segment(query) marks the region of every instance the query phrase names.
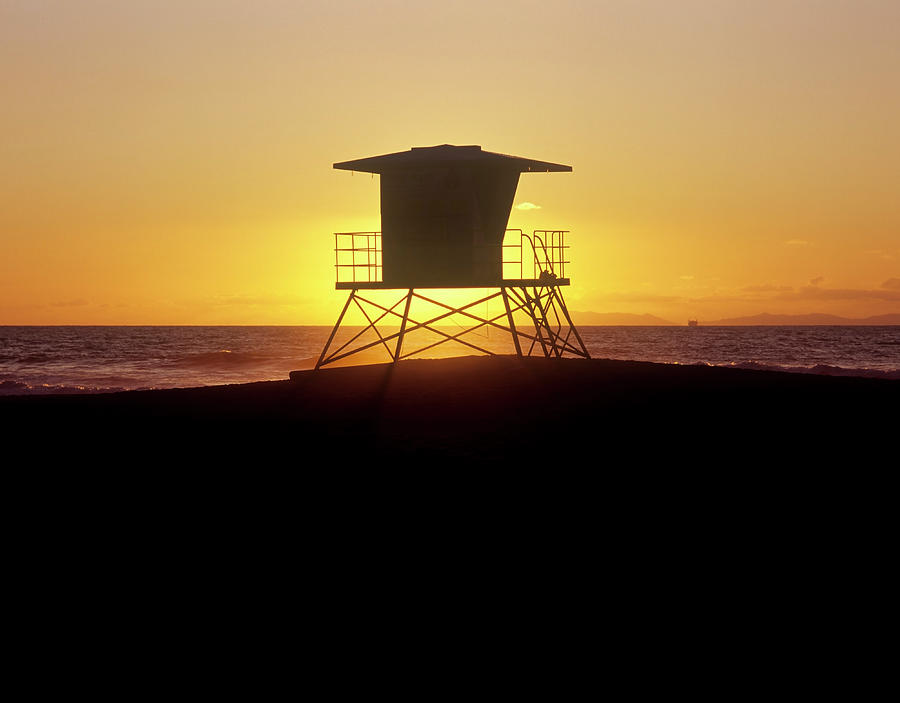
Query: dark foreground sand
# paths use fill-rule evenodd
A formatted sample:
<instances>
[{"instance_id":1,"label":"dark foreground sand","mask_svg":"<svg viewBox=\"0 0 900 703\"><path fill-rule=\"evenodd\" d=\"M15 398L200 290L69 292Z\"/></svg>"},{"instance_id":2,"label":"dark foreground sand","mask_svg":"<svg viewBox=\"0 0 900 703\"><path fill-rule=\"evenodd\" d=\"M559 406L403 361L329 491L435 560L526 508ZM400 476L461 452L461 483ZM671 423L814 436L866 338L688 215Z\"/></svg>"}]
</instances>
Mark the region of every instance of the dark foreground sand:
<instances>
[{"instance_id":1,"label":"dark foreground sand","mask_svg":"<svg viewBox=\"0 0 900 703\"><path fill-rule=\"evenodd\" d=\"M195 663L209 640L234 649L243 632L270 665L284 657L284 633L296 622L307 641L341 653L348 634L366 644L388 632L456 641L501 627L531 643L535 633L571 637L598 623L632 679L643 680L648 645L675 663L682 650L728 672L747 646L758 659L759 642L796 667L798 643L812 635L832 652L841 621L879 622L884 608L871 596L893 582L872 565L890 565L894 488L898 382L624 362L480 357L418 361L297 373L295 380L220 387L78 396L0 397L8 535L7 564L14 597L37 637L84 648L84 632L125 645L100 654L112 662L120 649L128 671L141 640L157 650L160 642Z\"/></svg>"},{"instance_id":2,"label":"dark foreground sand","mask_svg":"<svg viewBox=\"0 0 900 703\"><path fill-rule=\"evenodd\" d=\"M766 640L786 622L798 623L797 604L804 603L817 629L831 627L832 598L821 587L869 573L870 564L886 564L894 510L899 382L628 362L474 357L304 371L291 380L232 386L80 396L0 397L4 486L12 546L28 555L24 566L10 572L38 590L42 611L55 602L91 618L112 606L116 619L137 609L156 621L186 611L166 632L196 621L198 607L206 607L214 632L232 628L235 603L261 609L265 621L280 624L304 597L341 635L380 612L392 619L411 604L417 616L445 610L453 618L502 604L530 629L534 601L579 626L600 593L604 621L623 617L625 634L642 638L656 626L677 635L697 629L697 613L710 610L711 642L739 616L761 625ZM789 606L789 618L766 621Z\"/></svg>"},{"instance_id":3,"label":"dark foreground sand","mask_svg":"<svg viewBox=\"0 0 900 703\"><path fill-rule=\"evenodd\" d=\"M291 380L227 386L75 396L24 396L0 398L0 416L8 447L28 446L32 452L82 453L89 459L107 459L112 448L133 460L162 454L169 458L279 462L281 466L356 466L353 460L371 460L382 466L427 466L430 462L467 468L481 464L554 468L653 466L736 465L746 460L771 462L840 460L855 462L891 461L883 452L896 441L900 382L881 380L602 360L495 357L465 357L294 372Z\"/></svg>"}]
</instances>

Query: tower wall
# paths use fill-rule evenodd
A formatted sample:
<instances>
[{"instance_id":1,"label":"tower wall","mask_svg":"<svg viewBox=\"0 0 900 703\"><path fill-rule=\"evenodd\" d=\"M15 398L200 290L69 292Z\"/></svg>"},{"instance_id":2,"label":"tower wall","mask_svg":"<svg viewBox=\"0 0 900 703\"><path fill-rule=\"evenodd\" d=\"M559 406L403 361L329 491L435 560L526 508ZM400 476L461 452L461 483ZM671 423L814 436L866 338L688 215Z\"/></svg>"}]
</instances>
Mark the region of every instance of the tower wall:
<instances>
[{"instance_id":1,"label":"tower wall","mask_svg":"<svg viewBox=\"0 0 900 703\"><path fill-rule=\"evenodd\" d=\"M502 278L502 244L519 178L519 170L483 164L447 163L381 173L381 216L383 277L384 283L404 287L478 286L499 282Z\"/></svg>"}]
</instances>

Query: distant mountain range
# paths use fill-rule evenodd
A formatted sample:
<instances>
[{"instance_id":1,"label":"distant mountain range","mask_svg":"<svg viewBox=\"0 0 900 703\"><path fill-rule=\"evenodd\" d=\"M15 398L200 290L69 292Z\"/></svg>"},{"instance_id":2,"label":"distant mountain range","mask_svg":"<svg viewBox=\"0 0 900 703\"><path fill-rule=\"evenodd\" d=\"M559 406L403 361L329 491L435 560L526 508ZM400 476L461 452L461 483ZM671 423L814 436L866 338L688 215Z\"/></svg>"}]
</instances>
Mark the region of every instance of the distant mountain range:
<instances>
[{"instance_id":1,"label":"distant mountain range","mask_svg":"<svg viewBox=\"0 0 900 703\"><path fill-rule=\"evenodd\" d=\"M779 326L802 325L836 325L845 326L900 325L900 313L889 314L860 318L849 318L825 314L788 315L763 313L757 315L698 322L699 326ZM648 314L573 312L571 314L576 324L587 326L685 326L686 322L676 323Z\"/></svg>"},{"instance_id":2,"label":"distant mountain range","mask_svg":"<svg viewBox=\"0 0 900 703\"><path fill-rule=\"evenodd\" d=\"M729 318L712 321L700 321L699 325L717 326L742 326L769 325L773 326L784 325L836 325L845 326L860 325L864 326L879 325L900 325L900 313L889 314L860 318L848 318L834 315L820 314L788 315L763 313L758 315L743 317Z\"/></svg>"}]
</instances>

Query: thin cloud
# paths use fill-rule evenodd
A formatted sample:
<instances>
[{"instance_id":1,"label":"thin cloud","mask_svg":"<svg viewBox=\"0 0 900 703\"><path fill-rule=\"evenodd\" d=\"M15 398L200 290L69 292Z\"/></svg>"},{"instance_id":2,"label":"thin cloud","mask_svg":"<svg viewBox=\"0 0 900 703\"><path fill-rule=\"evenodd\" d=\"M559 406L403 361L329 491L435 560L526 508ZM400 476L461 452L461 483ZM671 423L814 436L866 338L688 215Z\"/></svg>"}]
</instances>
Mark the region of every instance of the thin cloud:
<instances>
[{"instance_id":1,"label":"thin cloud","mask_svg":"<svg viewBox=\"0 0 900 703\"><path fill-rule=\"evenodd\" d=\"M776 300L785 301L845 301L850 300L873 299L891 301L900 301L900 291L886 290L846 289L835 289L821 288L814 286L807 286L795 291L774 296Z\"/></svg>"},{"instance_id":2,"label":"thin cloud","mask_svg":"<svg viewBox=\"0 0 900 703\"><path fill-rule=\"evenodd\" d=\"M810 280L810 282L809 282L811 286L816 286L823 282L824 281L824 277L820 276Z\"/></svg>"},{"instance_id":3,"label":"thin cloud","mask_svg":"<svg viewBox=\"0 0 900 703\"><path fill-rule=\"evenodd\" d=\"M292 295L265 295L261 296L239 295L233 295L231 296L220 296L209 301L211 305L222 306L273 306L286 305L291 306L308 304L312 301L307 297Z\"/></svg>"},{"instance_id":4,"label":"thin cloud","mask_svg":"<svg viewBox=\"0 0 900 703\"><path fill-rule=\"evenodd\" d=\"M807 246L811 243L806 240L796 239L791 239L784 242L786 246Z\"/></svg>"},{"instance_id":5,"label":"thin cloud","mask_svg":"<svg viewBox=\"0 0 900 703\"><path fill-rule=\"evenodd\" d=\"M605 300L616 302L635 303L666 303L677 302L685 299L681 296L671 296L636 293L612 293L598 296Z\"/></svg>"},{"instance_id":6,"label":"thin cloud","mask_svg":"<svg viewBox=\"0 0 900 703\"><path fill-rule=\"evenodd\" d=\"M722 293L686 298L683 300L692 304L701 304L738 303L757 303L769 299L750 296L729 294Z\"/></svg>"},{"instance_id":7,"label":"thin cloud","mask_svg":"<svg viewBox=\"0 0 900 703\"><path fill-rule=\"evenodd\" d=\"M786 292L794 290L791 286L778 286L771 284L765 284L761 285L755 285L747 286L741 289L744 292L758 293L779 292Z\"/></svg>"},{"instance_id":8,"label":"thin cloud","mask_svg":"<svg viewBox=\"0 0 900 703\"><path fill-rule=\"evenodd\" d=\"M541 206L527 201L519 204L514 207L518 210L525 210L525 211L541 209Z\"/></svg>"},{"instance_id":9,"label":"thin cloud","mask_svg":"<svg viewBox=\"0 0 900 703\"><path fill-rule=\"evenodd\" d=\"M890 278L881 284L883 288L891 290L900 290L900 278Z\"/></svg>"}]
</instances>

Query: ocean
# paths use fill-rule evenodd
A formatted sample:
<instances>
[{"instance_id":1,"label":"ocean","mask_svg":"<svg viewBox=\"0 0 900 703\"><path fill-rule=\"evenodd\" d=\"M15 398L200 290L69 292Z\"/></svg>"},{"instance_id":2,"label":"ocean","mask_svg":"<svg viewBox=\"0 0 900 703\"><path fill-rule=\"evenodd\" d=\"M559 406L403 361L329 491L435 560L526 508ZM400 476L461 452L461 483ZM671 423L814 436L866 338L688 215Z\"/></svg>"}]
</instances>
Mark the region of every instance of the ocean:
<instances>
[{"instance_id":1,"label":"ocean","mask_svg":"<svg viewBox=\"0 0 900 703\"><path fill-rule=\"evenodd\" d=\"M321 326L0 326L0 395L103 392L157 388L190 387L288 379L289 371L312 368L332 328ZM578 328L592 357L677 364L699 364L793 372L900 379L900 326L684 327L585 327ZM514 353L508 336L493 330L467 336L473 343L497 353ZM446 356L478 353L470 348L448 344L431 350L430 356ZM406 352L440 338L421 330L403 344ZM387 361L386 351L380 346L357 358L359 363Z\"/></svg>"}]
</instances>

